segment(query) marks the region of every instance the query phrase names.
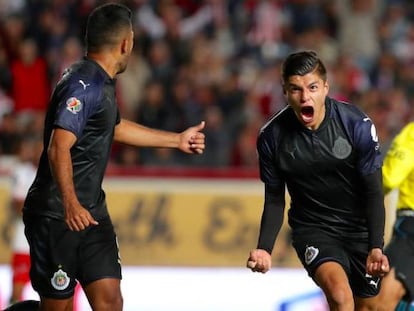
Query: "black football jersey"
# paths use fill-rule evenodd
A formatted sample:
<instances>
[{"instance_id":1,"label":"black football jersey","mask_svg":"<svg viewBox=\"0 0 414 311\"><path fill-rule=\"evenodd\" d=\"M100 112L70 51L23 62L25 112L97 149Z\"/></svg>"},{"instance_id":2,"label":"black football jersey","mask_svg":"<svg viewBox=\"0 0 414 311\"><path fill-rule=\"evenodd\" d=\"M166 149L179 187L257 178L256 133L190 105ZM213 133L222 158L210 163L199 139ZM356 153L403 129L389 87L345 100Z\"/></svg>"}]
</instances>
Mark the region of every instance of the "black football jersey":
<instances>
[{"instance_id":1,"label":"black football jersey","mask_svg":"<svg viewBox=\"0 0 414 311\"><path fill-rule=\"evenodd\" d=\"M54 90L46 116L44 132L44 150L41 157L37 175L28 193L25 204L24 212L40 214L63 219L64 213L60 193L52 176L47 153L47 149L53 128L60 128L70 131L78 138L71 150L71 155L73 166L73 180L79 201L92 215L96 220L108 215L105 200L105 195L101 185L110 154L114 133L115 126L120 122L119 112L115 96L115 81L94 61L85 58L79 62L73 65L66 71Z\"/></svg>"},{"instance_id":2,"label":"black football jersey","mask_svg":"<svg viewBox=\"0 0 414 311\"><path fill-rule=\"evenodd\" d=\"M361 182L361 176L367 175L381 168L382 160L378 138L375 127L370 118L354 105L340 102L328 97L325 102L326 108L326 116L318 129L314 131L306 128L297 120L293 110L288 106L278 113L261 129L257 143L257 147L260 165L260 175L263 182L284 191L286 186L291 198L291 205L289 211L289 223L292 228L303 225L324 228L328 232L332 232L344 234L351 236L368 236L367 230L365 198Z\"/></svg>"}]
</instances>

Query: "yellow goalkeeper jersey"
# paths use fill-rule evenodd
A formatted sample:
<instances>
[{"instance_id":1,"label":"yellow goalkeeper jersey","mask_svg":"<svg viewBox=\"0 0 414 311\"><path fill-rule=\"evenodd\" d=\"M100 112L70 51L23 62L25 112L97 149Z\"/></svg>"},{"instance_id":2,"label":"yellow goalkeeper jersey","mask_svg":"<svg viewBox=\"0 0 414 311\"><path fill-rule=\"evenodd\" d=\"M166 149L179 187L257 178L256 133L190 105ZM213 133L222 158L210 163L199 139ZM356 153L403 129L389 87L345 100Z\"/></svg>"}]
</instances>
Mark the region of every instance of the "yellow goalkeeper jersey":
<instances>
[{"instance_id":1,"label":"yellow goalkeeper jersey","mask_svg":"<svg viewBox=\"0 0 414 311\"><path fill-rule=\"evenodd\" d=\"M411 122L403 128L401 132L394 139L391 146L384 159L383 168L383 178L384 192L387 193L395 188L399 188L399 193L397 205L397 209L407 208L414 209L414 122Z\"/></svg>"}]
</instances>

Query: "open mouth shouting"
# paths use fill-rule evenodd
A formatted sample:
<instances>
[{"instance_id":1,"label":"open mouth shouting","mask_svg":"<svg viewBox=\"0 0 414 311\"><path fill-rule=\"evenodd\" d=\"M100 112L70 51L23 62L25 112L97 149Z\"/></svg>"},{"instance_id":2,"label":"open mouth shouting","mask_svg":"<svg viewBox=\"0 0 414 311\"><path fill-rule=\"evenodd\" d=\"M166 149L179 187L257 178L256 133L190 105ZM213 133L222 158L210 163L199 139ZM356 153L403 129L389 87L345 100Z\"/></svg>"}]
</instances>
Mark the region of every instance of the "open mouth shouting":
<instances>
[{"instance_id":1,"label":"open mouth shouting","mask_svg":"<svg viewBox=\"0 0 414 311\"><path fill-rule=\"evenodd\" d=\"M300 108L300 116L304 124L307 125L313 122L314 118L314 108L311 106L305 106Z\"/></svg>"}]
</instances>

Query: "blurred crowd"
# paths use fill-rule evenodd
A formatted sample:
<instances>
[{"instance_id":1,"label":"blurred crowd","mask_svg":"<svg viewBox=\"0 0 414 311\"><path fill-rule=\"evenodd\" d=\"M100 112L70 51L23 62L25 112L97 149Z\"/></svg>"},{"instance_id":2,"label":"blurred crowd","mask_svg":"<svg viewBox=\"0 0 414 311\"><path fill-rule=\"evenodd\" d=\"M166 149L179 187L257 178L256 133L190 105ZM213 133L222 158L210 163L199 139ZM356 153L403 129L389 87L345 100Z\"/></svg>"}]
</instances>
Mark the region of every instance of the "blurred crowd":
<instances>
[{"instance_id":1,"label":"blurred crowd","mask_svg":"<svg viewBox=\"0 0 414 311\"><path fill-rule=\"evenodd\" d=\"M285 106L279 73L281 60L290 53L299 49L311 49L318 52L327 65L332 97L360 106L375 122L383 149L387 149L392 138L414 115L414 2L409 0L131 0L119 2L129 5L134 15L135 47L126 72L118 77L117 95L122 115L147 126L174 131L180 131L205 119L207 148L203 156L191 157L169 149L139 149L114 145L111 164L128 166L243 167L256 167L256 138L258 131L270 116ZM87 15L94 7L108 1L88 0L0 0L0 158L12 158L16 153L19 140L28 135L41 135L44 115L52 89L66 67L84 55L83 33Z\"/></svg>"}]
</instances>

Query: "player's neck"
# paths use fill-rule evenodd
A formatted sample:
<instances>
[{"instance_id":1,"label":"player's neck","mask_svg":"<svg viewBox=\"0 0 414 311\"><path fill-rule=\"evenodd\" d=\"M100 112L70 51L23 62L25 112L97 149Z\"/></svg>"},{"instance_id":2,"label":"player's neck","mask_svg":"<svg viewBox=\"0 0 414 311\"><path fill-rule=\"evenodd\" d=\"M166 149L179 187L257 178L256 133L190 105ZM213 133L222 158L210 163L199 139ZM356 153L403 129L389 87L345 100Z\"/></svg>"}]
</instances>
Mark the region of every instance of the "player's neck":
<instances>
[{"instance_id":1,"label":"player's neck","mask_svg":"<svg viewBox=\"0 0 414 311\"><path fill-rule=\"evenodd\" d=\"M117 63L116 59L113 57L111 53L101 52L98 53L88 52L86 56L88 58L94 61L100 65L103 69L111 78L115 78L118 72Z\"/></svg>"}]
</instances>

